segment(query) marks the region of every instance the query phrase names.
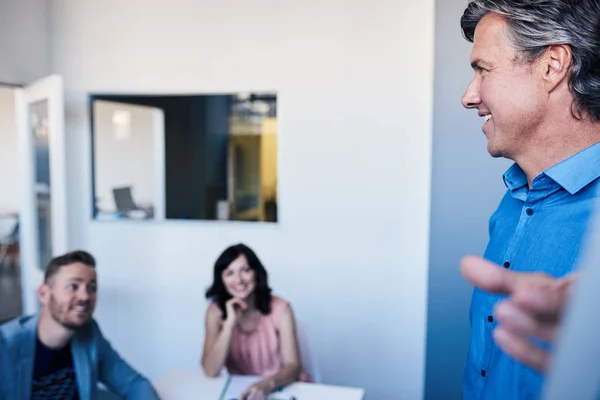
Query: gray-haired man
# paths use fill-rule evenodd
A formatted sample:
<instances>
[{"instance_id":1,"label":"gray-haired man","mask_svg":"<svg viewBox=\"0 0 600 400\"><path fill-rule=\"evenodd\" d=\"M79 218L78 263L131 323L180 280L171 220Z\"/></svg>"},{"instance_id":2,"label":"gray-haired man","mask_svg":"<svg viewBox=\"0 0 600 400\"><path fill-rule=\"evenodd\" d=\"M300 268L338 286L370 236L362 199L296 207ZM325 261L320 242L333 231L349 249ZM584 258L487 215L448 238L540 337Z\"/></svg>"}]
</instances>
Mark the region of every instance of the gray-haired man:
<instances>
[{"instance_id":1,"label":"gray-haired man","mask_svg":"<svg viewBox=\"0 0 600 400\"><path fill-rule=\"evenodd\" d=\"M460 20L464 36L473 43L470 61L475 73L461 101L467 109L476 109L484 121L482 129L488 141L488 152L494 157L505 157L515 162L503 177L508 190L489 222L490 239L484 257L500 268L526 273L544 272L553 280L565 278L574 268L597 194L600 174L600 40L597 29L600 24L600 2L596 0L472 0ZM473 294L470 315L472 334L464 377L464 399L537 399L543 383L543 374L510 356L515 354L515 345L535 344L537 348L547 349L552 345L540 335L538 341L529 342L530 332L523 331L523 324L512 324L493 311L500 299L511 294L504 291L490 293L486 280L492 276L470 281L478 285ZM475 260L471 259L466 263L472 266ZM500 318L502 326L496 326Z\"/></svg>"}]
</instances>

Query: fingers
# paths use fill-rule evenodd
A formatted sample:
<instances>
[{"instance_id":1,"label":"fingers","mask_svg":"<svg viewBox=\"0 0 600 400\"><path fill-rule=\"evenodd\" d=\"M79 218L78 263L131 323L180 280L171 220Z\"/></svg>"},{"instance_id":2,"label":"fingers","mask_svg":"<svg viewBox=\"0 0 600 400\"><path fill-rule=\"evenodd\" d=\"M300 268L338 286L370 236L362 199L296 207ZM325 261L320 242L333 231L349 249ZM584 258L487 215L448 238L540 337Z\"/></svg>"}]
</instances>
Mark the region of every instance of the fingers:
<instances>
[{"instance_id":1,"label":"fingers","mask_svg":"<svg viewBox=\"0 0 600 400\"><path fill-rule=\"evenodd\" d=\"M533 336L547 342L553 341L556 335L558 322L544 320L533 314L523 310L513 301L509 300L500 302L495 306L494 314L500 326L514 332L518 332L526 337Z\"/></svg>"},{"instance_id":2,"label":"fingers","mask_svg":"<svg viewBox=\"0 0 600 400\"><path fill-rule=\"evenodd\" d=\"M583 274L584 273L580 271L578 272L572 273L565 277L561 279L562 283L564 284L566 288L565 293L566 298L569 299L572 294L573 290L580 278Z\"/></svg>"},{"instance_id":3,"label":"fingers","mask_svg":"<svg viewBox=\"0 0 600 400\"><path fill-rule=\"evenodd\" d=\"M235 298L231 298L227 303L231 305L232 306L237 305L241 307L242 309L246 309L247 308L247 304L242 300L234 297Z\"/></svg>"},{"instance_id":4,"label":"fingers","mask_svg":"<svg viewBox=\"0 0 600 400\"><path fill-rule=\"evenodd\" d=\"M517 360L541 372L545 372L549 362L549 353L539 348L533 344L525 337L518 333L512 331L505 327L498 327L493 333L494 339L502 350Z\"/></svg>"},{"instance_id":5,"label":"fingers","mask_svg":"<svg viewBox=\"0 0 600 400\"><path fill-rule=\"evenodd\" d=\"M251 398L251 393L253 390L253 388L252 387L248 387L242 394L241 393L240 400L250 400Z\"/></svg>"},{"instance_id":6,"label":"fingers","mask_svg":"<svg viewBox=\"0 0 600 400\"><path fill-rule=\"evenodd\" d=\"M245 310L247 308L247 304L242 300L237 298L233 298L229 300L228 300L226 304L227 309L229 314L239 314L241 310Z\"/></svg>"},{"instance_id":7,"label":"fingers","mask_svg":"<svg viewBox=\"0 0 600 400\"><path fill-rule=\"evenodd\" d=\"M542 280L523 285L514 294L512 299L499 302L495 308L495 313L499 326L494 333L494 337L498 345L508 354L520 361L540 371L544 372L550 355L533 343L530 338L535 337L547 342L553 342L557 335L559 324L573 279L563 279L548 281Z\"/></svg>"},{"instance_id":8,"label":"fingers","mask_svg":"<svg viewBox=\"0 0 600 400\"><path fill-rule=\"evenodd\" d=\"M470 256L462 260L460 266L461 272L467 281L484 291L491 293L510 295L511 299L497 303L494 313L500 326L494 331L494 338L499 346L509 355L539 371L545 371L549 358L549 353L540 348L532 342L530 338L535 337L547 342L551 342L555 339L561 317L571 290L580 274L573 274L561 279L556 279L544 273L529 273L510 271L480 257Z\"/></svg>"},{"instance_id":9,"label":"fingers","mask_svg":"<svg viewBox=\"0 0 600 400\"><path fill-rule=\"evenodd\" d=\"M251 387L247 389L246 390L240 397L241 400L263 400L267 397L261 393L258 389L254 387Z\"/></svg>"},{"instance_id":10,"label":"fingers","mask_svg":"<svg viewBox=\"0 0 600 400\"><path fill-rule=\"evenodd\" d=\"M573 274L561 279L556 279L543 273L526 273L507 270L480 257L470 256L463 259L460 266L461 272L468 281L482 290L493 293L512 295L514 302L521 310L532 314L544 322L555 323L560 319L572 287L581 274Z\"/></svg>"},{"instance_id":11,"label":"fingers","mask_svg":"<svg viewBox=\"0 0 600 400\"><path fill-rule=\"evenodd\" d=\"M489 293L504 294L509 295L514 294L517 290L521 290L523 285L527 285L531 283L541 286L547 284L549 285L558 280L544 273L536 272L529 273L525 272L510 271L480 257L472 256L467 256L461 260L460 268L463 275L471 284Z\"/></svg>"},{"instance_id":12,"label":"fingers","mask_svg":"<svg viewBox=\"0 0 600 400\"><path fill-rule=\"evenodd\" d=\"M265 395L261 392L259 390L255 390L255 391L249 399L250 400L264 400L266 399L266 395Z\"/></svg>"},{"instance_id":13,"label":"fingers","mask_svg":"<svg viewBox=\"0 0 600 400\"><path fill-rule=\"evenodd\" d=\"M461 260L460 269L465 279L475 286L487 292L502 294L508 294L512 292L517 284L518 278L517 273L505 269L480 257L472 256L467 256Z\"/></svg>"},{"instance_id":14,"label":"fingers","mask_svg":"<svg viewBox=\"0 0 600 400\"><path fill-rule=\"evenodd\" d=\"M570 281L555 280L549 283L532 283L523 286L522 290L517 290L513 295L513 300L516 306L522 310L537 317L540 321L544 321L548 323L556 323L560 320L568 298L568 292L571 285Z\"/></svg>"}]
</instances>

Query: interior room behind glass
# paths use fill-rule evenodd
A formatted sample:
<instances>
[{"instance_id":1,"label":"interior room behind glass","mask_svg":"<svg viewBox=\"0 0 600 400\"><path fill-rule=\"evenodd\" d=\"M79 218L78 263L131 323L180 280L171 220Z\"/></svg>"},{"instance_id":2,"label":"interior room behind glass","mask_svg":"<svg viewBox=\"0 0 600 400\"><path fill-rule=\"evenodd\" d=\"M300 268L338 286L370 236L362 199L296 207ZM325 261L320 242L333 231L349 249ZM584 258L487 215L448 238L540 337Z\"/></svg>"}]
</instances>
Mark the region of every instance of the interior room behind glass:
<instances>
[{"instance_id":1,"label":"interior room behind glass","mask_svg":"<svg viewBox=\"0 0 600 400\"><path fill-rule=\"evenodd\" d=\"M276 93L240 93L234 94L186 95L90 95L90 107L92 140L94 218L101 220L153 220L170 219L277 222L278 148L277 97Z\"/></svg>"}]
</instances>

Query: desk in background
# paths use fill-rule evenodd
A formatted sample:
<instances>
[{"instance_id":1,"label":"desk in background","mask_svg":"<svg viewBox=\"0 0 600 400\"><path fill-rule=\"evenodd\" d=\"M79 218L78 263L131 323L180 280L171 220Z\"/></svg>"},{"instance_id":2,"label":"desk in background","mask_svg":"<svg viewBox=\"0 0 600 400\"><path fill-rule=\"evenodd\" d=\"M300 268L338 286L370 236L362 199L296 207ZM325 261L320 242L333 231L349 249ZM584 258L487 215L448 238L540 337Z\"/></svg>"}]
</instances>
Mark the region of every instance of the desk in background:
<instances>
[{"instance_id":1,"label":"desk in background","mask_svg":"<svg viewBox=\"0 0 600 400\"><path fill-rule=\"evenodd\" d=\"M236 379L247 382L250 377L222 376L215 378L207 378L202 371L191 371L176 371L169 373L153 384L162 400L231 400L223 399L231 385L237 385ZM292 395L298 400L363 400L366 392L362 389L310 383L296 382L285 387L278 394Z\"/></svg>"}]
</instances>

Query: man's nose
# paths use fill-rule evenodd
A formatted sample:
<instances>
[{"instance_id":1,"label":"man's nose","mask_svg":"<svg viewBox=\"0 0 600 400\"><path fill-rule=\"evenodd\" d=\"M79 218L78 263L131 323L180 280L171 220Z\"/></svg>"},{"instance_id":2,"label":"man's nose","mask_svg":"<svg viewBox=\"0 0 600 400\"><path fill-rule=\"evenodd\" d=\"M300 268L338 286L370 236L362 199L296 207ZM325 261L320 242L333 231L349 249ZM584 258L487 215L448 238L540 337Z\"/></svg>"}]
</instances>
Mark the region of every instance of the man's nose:
<instances>
[{"instance_id":1,"label":"man's nose","mask_svg":"<svg viewBox=\"0 0 600 400\"><path fill-rule=\"evenodd\" d=\"M467 87L463 96L461 100L463 107L470 109L475 108L479 106L481 102L479 91L479 84L476 80L472 80Z\"/></svg>"},{"instance_id":2,"label":"man's nose","mask_svg":"<svg viewBox=\"0 0 600 400\"><path fill-rule=\"evenodd\" d=\"M78 289L77 296L78 300L82 300L86 301L90 299L91 295L90 291L85 287L82 286L79 290Z\"/></svg>"}]
</instances>

